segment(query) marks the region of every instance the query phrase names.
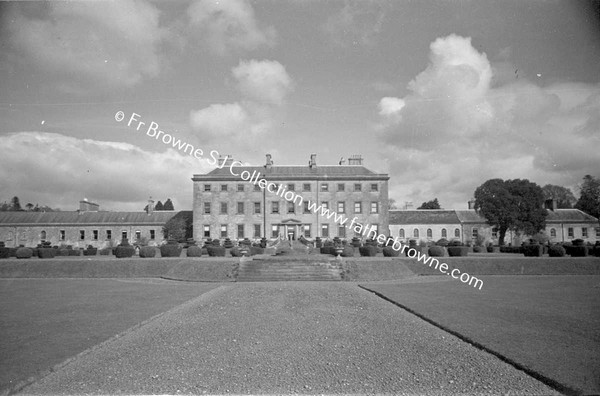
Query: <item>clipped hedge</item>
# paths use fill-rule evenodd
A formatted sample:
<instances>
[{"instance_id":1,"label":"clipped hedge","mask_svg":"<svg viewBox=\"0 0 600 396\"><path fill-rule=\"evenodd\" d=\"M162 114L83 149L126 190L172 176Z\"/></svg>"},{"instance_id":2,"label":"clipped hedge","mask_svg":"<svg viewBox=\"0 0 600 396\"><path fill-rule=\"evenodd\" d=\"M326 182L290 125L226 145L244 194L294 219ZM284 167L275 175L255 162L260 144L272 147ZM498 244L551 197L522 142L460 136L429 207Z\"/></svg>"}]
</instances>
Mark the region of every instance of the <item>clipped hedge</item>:
<instances>
[{"instance_id":1,"label":"clipped hedge","mask_svg":"<svg viewBox=\"0 0 600 396\"><path fill-rule=\"evenodd\" d=\"M253 255L264 254L264 248L259 246L251 246L250 249L250 254Z\"/></svg>"},{"instance_id":2,"label":"clipped hedge","mask_svg":"<svg viewBox=\"0 0 600 396\"><path fill-rule=\"evenodd\" d=\"M156 248L152 246L141 246L139 252L139 257L142 258L152 258L156 256Z\"/></svg>"},{"instance_id":3,"label":"clipped hedge","mask_svg":"<svg viewBox=\"0 0 600 396\"><path fill-rule=\"evenodd\" d=\"M83 255L86 256L93 256L97 255L98 248L90 248L88 247L87 249L83 250Z\"/></svg>"},{"instance_id":4,"label":"clipped hedge","mask_svg":"<svg viewBox=\"0 0 600 396\"><path fill-rule=\"evenodd\" d=\"M201 257L202 255L202 248L198 246L189 246L187 250L187 256L190 257Z\"/></svg>"},{"instance_id":5,"label":"clipped hedge","mask_svg":"<svg viewBox=\"0 0 600 396\"><path fill-rule=\"evenodd\" d=\"M355 249L351 246L353 245L347 245L346 247L345 245L341 254L342 257L354 257L354 255Z\"/></svg>"},{"instance_id":6,"label":"clipped hedge","mask_svg":"<svg viewBox=\"0 0 600 396\"><path fill-rule=\"evenodd\" d=\"M335 247L331 245L326 245L328 246L322 246L320 249L320 253L323 254L332 255L336 255L335 251Z\"/></svg>"},{"instance_id":7,"label":"clipped hedge","mask_svg":"<svg viewBox=\"0 0 600 396\"><path fill-rule=\"evenodd\" d=\"M593 250L594 256L599 257L600 257L600 245L596 245Z\"/></svg>"},{"instance_id":8,"label":"clipped hedge","mask_svg":"<svg viewBox=\"0 0 600 396\"><path fill-rule=\"evenodd\" d=\"M500 246L500 252L503 253L513 253L522 254L523 252L522 247L518 246Z\"/></svg>"},{"instance_id":9,"label":"clipped hedge","mask_svg":"<svg viewBox=\"0 0 600 396\"><path fill-rule=\"evenodd\" d=\"M382 252L384 257L398 257L400 253L400 250L393 249L393 247L389 246L387 246L383 248Z\"/></svg>"},{"instance_id":10,"label":"clipped hedge","mask_svg":"<svg viewBox=\"0 0 600 396\"><path fill-rule=\"evenodd\" d=\"M524 256L529 257L542 257L544 251L543 246L538 244L533 244L535 245L526 245L522 247L522 249Z\"/></svg>"},{"instance_id":11,"label":"clipped hedge","mask_svg":"<svg viewBox=\"0 0 600 396\"><path fill-rule=\"evenodd\" d=\"M55 257L58 250L59 249L47 248L39 248L38 251L38 257L42 259L53 258Z\"/></svg>"},{"instance_id":12,"label":"clipped hedge","mask_svg":"<svg viewBox=\"0 0 600 396\"><path fill-rule=\"evenodd\" d=\"M560 245L553 245L549 247L548 253L550 257L564 257L566 253L566 251L564 247Z\"/></svg>"},{"instance_id":13,"label":"clipped hedge","mask_svg":"<svg viewBox=\"0 0 600 396\"><path fill-rule=\"evenodd\" d=\"M224 257L226 252L226 250L224 247L218 246L208 246L207 248L208 254L209 256L214 257Z\"/></svg>"},{"instance_id":14,"label":"clipped hedge","mask_svg":"<svg viewBox=\"0 0 600 396\"><path fill-rule=\"evenodd\" d=\"M482 246L473 246L473 252L476 253L482 253L487 252L486 248Z\"/></svg>"},{"instance_id":15,"label":"clipped hedge","mask_svg":"<svg viewBox=\"0 0 600 396\"><path fill-rule=\"evenodd\" d=\"M588 256L588 247L586 246L579 246L575 245L570 247L570 255L573 257L584 257Z\"/></svg>"},{"instance_id":16,"label":"clipped hedge","mask_svg":"<svg viewBox=\"0 0 600 396\"><path fill-rule=\"evenodd\" d=\"M129 258L133 256L135 252L135 248L133 246L129 245L120 245L115 248L114 254L116 258Z\"/></svg>"},{"instance_id":17,"label":"clipped hedge","mask_svg":"<svg viewBox=\"0 0 600 396\"><path fill-rule=\"evenodd\" d=\"M112 248L108 247L100 250L99 253L100 255L107 256L111 254L112 252Z\"/></svg>"},{"instance_id":18,"label":"clipped hedge","mask_svg":"<svg viewBox=\"0 0 600 396\"><path fill-rule=\"evenodd\" d=\"M465 246L448 246L447 249L449 257L468 256L469 248Z\"/></svg>"},{"instance_id":19,"label":"clipped hedge","mask_svg":"<svg viewBox=\"0 0 600 396\"><path fill-rule=\"evenodd\" d=\"M416 246L418 245L413 245L404 250L406 256L409 257L408 251L412 249L416 251L416 254L414 255L418 255L418 253L423 253L425 249L427 249L426 247Z\"/></svg>"},{"instance_id":20,"label":"clipped hedge","mask_svg":"<svg viewBox=\"0 0 600 396\"><path fill-rule=\"evenodd\" d=\"M359 247L359 252L361 256L366 257L375 257L377 254L377 247L372 245L367 245Z\"/></svg>"},{"instance_id":21,"label":"clipped hedge","mask_svg":"<svg viewBox=\"0 0 600 396\"><path fill-rule=\"evenodd\" d=\"M6 247L0 247L0 259L8 259L10 256L10 249Z\"/></svg>"},{"instance_id":22,"label":"clipped hedge","mask_svg":"<svg viewBox=\"0 0 600 396\"><path fill-rule=\"evenodd\" d=\"M27 259L32 257L33 253L32 249L25 247L20 247L22 248L18 248L16 252L16 257L19 259Z\"/></svg>"},{"instance_id":23,"label":"clipped hedge","mask_svg":"<svg viewBox=\"0 0 600 396\"><path fill-rule=\"evenodd\" d=\"M81 251L78 249L70 249L68 255L69 256L74 256L76 257L81 256Z\"/></svg>"},{"instance_id":24,"label":"clipped hedge","mask_svg":"<svg viewBox=\"0 0 600 396\"><path fill-rule=\"evenodd\" d=\"M161 257L180 257L182 250L182 248L177 244L168 244L160 246Z\"/></svg>"},{"instance_id":25,"label":"clipped hedge","mask_svg":"<svg viewBox=\"0 0 600 396\"><path fill-rule=\"evenodd\" d=\"M433 246L428 249L428 255L432 257L441 257L445 256L445 250L443 246Z\"/></svg>"}]
</instances>

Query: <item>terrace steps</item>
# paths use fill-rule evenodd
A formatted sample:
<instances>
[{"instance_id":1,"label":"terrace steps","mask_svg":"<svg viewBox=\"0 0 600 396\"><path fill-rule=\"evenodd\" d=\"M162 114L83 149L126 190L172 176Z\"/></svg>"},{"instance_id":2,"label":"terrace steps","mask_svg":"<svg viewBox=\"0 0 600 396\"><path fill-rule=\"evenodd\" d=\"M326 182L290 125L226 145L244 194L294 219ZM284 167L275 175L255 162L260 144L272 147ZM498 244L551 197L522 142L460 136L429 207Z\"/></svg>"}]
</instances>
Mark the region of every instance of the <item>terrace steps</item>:
<instances>
[{"instance_id":1,"label":"terrace steps","mask_svg":"<svg viewBox=\"0 0 600 396\"><path fill-rule=\"evenodd\" d=\"M327 261L327 259L299 259L299 257L269 257L267 258L257 259L240 262L237 277L238 282L279 281L342 281L342 270L340 265L334 261Z\"/></svg>"}]
</instances>

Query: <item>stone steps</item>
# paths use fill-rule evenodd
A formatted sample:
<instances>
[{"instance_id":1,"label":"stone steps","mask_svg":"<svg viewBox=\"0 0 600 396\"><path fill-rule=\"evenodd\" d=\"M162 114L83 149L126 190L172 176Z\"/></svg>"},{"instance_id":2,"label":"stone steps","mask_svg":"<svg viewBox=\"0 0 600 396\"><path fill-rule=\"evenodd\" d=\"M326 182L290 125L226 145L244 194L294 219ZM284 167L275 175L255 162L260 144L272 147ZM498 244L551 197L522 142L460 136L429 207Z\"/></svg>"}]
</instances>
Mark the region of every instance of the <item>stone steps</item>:
<instances>
[{"instance_id":1,"label":"stone steps","mask_svg":"<svg viewBox=\"0 0 600 396\"><path fill-rule=\"evenodd\" d=\"M341 269L337 263L323 262L316 262L312 260L300 260L297 258L290 260L283 258L269 259L247 261L241 262L238 271L237 278L237 282L265 281L341 281Z\"/></svg>"}]
</instances>

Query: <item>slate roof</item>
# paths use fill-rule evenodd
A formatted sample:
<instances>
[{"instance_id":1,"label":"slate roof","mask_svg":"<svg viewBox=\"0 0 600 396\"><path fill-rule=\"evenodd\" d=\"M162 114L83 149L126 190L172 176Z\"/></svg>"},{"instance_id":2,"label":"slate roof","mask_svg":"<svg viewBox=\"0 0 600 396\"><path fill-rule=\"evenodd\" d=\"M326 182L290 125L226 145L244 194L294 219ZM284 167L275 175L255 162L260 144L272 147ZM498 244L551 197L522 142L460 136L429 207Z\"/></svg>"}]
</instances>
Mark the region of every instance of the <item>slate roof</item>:
<instances>
[{"instance_id":1,"label":"slate roof","mask_svg":"<svg viewBox=\"0 0 600 396\"><path fill-rule=\"evenodd\" d=\"M61 211L57 212L0 212L0 226L21 225L27 225L36 226L43 225L48 226L59 225L63 226L72 225L159 225L164 224L173 217L185 211L156 211L151 214L144 212L118 212L100 211L96 212L88 211L81 212L75 211Z\"/></svg>"},{"instance_id":2,"label":"slate roof","mask_svg":"<svg viewBox=\"0 0 600 396\"><path fill-rule=\"evenodd\" d=\"M457 224L460 222L455 210L389 210L389 225L398 224Z\"/></svg>"},{"instance_id":3,"label":"slate roof","mask_svg":"<svg viewBox=\"0 0 600 396\"><path fill-rule=\"evenodd\" d=\"M259 178L263 178L275 180L301 179L308 180L318 179L323 180L330 179L334 180L339 179L354 179L363 177L371 179L388 180L389 176L386 174L379 174L375 173L363 166L351 165L316 166L312 168L305 166L277 166L273 165L270 169L266 169L265 166L250 166L232 167L233 172L239 174L244 171L248 171L251 175L255 172L260 174ZM226 179L241 180L240 176L232 175L229 167L226 166L221 169L217 168L206 174L195 174L192 180L196 181L203 180L222 180Z\"/></svg>"},{"instance_id":4,"label":"slate roof","mask_svg":"<svg viewBox=\"0 0 600 396\"><path fill-rule=\"evenodd\" d=\"M577 209L557 209L553 211L549 210L546 220L547 223L572 223L593 222L598 223L598 219Z\"/></svg>"},{"instance_id":5,"label":"slate roof","mask_svg":"<svg viewBox=\"0 0 600 396\"><path fill-rule=\"evenodd\" d=\"M389 225L410 224L451 224L478 223L476 224L486 223L486 219L473 210L389 210ZM598 224L598 219L577 209L557 209L554 211L548 209L547 223L594 223Z\"/></svg>"}]
</instances>

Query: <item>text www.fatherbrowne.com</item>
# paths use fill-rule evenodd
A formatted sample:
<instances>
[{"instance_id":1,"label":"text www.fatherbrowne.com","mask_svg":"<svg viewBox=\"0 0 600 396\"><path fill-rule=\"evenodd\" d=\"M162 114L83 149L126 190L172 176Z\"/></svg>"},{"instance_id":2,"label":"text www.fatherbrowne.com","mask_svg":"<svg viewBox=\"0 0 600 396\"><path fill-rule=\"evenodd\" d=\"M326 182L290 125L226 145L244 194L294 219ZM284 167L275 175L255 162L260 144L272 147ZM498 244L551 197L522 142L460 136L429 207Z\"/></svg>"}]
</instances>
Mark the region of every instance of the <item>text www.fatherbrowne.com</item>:
<instances>
[{"instance_id":1,"label":"text www.fatherbrowne.com","mask_svg":"<svg viewBox=\"0 0 600 396\"><path fill-rule=\"evenodd\" d=\"M458 280L481 290L483 285L483 281L465 272L463 274L458 268L450 269L447 264L425 254L399 241L397 237L392 240L384 234L377 234L377 226L359 223L356 216L352 218L348 225L348 217L341 213L330 211L328 207L307 199L307 207L313 214L317 214L351 230L358 234L375 240L381 244L391 245L394 250L404 253L410 258L415 258L424 264ZM286 190L285 186L281 184L279 186L260 177L260 172L255 171L251 173L246 170L236 173L236 168L244 166L240 161L233 161L229 164L229 170L232 175L259 187L303 208L304 204L304 198L293 191ZM158 123L152 122L148 126L146 134L158 140L161 135L163 143L187 152L192 156L198 159L203 159L203 151L168 134L158 129ZM129 127L137 120L137 132L146 123L139 120L140 114L132 113L127 126ZM216 165L220 154L215 150L209 151L214 162L208 161L212 165ZM115 115L115 120L121 123L125 118L125 114L119 110ZM220 161L218 166L221 170L227 163L228 157Z\"/></svg>"}]
</instances>

